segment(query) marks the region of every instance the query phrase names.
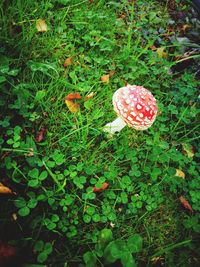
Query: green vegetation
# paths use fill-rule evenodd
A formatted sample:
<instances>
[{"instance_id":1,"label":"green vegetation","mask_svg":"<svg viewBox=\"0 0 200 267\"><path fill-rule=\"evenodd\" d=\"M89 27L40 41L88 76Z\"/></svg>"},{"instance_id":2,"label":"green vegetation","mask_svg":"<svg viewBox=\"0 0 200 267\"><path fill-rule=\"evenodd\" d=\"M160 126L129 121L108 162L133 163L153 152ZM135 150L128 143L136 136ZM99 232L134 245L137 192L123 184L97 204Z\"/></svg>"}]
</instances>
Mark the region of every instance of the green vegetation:
<instances>
[{"instance_id":1,"label":"green vegetation","mask_svg":"<svg viewBox=\"0 0 200 267\"><path fill-rule=\"evenodd\" d=\"M169 16L165 5L154 1L104 1L51 0L45 1L2 1L0 8L0 84L1 88L0 107L1 112L0 125L1 172L0 183L12 190L12 194L1 194L0 219L0 235L4 241L18 248L19 254L28 251L24 261L27 267L36 266L112 266L169 266L196 266L200 256L199 244L200 222L200 178L199 114L200 113L198 89L200 82L195 76L194 65L178 73L170 71L183 49L177 41L172 42L168 28ZM159 110L157 118L152 127L145 131L139 131L126 127L110 139L102 130L104 125L116 118L112 103L112 94L127 83L141 85L150 90L157 100ZM64 101L70 93L79 93L79 99L72 100L78 107L77 112L71 113ZM104 182L109 186L100 192L94 192L94 187L101 189ZM39 26L45 28L41 31L37 27L38 19L42 19ZM179 8L186 9L186 5L182 4ZM183 201L178 200L182 195Z\"/></svg>"}]
</instances>

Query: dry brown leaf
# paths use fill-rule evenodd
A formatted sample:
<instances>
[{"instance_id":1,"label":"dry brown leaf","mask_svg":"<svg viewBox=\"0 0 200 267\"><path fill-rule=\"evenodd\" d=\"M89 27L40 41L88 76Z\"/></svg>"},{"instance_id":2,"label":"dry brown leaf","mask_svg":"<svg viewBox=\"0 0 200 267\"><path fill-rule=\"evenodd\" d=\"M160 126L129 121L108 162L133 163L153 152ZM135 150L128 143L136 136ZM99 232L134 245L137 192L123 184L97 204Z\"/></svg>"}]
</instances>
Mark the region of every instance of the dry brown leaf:
<instances>
[{"instance_id":1,"label":"dry brown leaf","mask_svg":"<svg viewBox=\"0 0 200 267\"><path fill-rule=\"evenodd\" d=\"M182 170L178 169L176 169L176 173L175 176L180 177L184 179L185 179L185 174Z\"/></svg>"},{"instance_id":2,"label":"dry brown leaf","mask_svg":"<svg viewBox=\"0 0 200 267\"><path fill-rule=\"evenodd\" d=\"M93 187L93 192L101 192L105 190L105 188L106 190L109 184L107 182L103 182L105 183L102 183L102 187L100 188L95 187L97 186Z\"/></svg>"},{"instance_id":3,"label":"dry brown leaf","mask_svg":"<svg viewBox=\"0 0 200 267\"><path fill-rule=\"evenodd\" d=\"M184 24L182 27L182 29L184 32L191 28L192 26L188 24Z\"/></svg>"},{"instance_id":4,"label":"dry brown leaf","mask_svg":"<svg viewBox=\"0 0 200 267\"><path fill-rule=\"evenodd\" d=\"M187 200L182 196L181 197L180 195L179 200L183 207L191 212L193 212L193 210L191 206Z\"/></svg>"},{"instance_id":5,"label":"dry brown leaf","mask_svg":"<svg viewBox=\"0 0 200 267\"><path fill-rule=\"evenodd\" d=\"M194 149L191 145L184 143L182 144L184 152L187 154L188 158L193 158L193 157L195 153L194 154Z\"/></svg>"},{"instance_id":6,"label":"dry brown leaf","mask_svg":"<svg viewBox=\"0 0 200 267\"><path fill-rule=\"evenodd\" d=\"M65 68L71 65L72 65L73 61L72 57L68 57L67 60L66 58L63 64L63 65Z\"/></svg>"},{"instance_id":7,"label":"dry brown leaf","mask_svg":"<svg viewBox=\"0 0 200 267\"><path fill-rule=\"evenodd\" d=\"M153 46L150 46L150 48L152 51L156 51L158 49L155 45L151 45Z\"/></svg>"},{"instance_id":8,"label":"dry brown leaf","mask_svg":"<svg viewBox=\"0 0 200 267\"><path fill-rule=\"evenodd\" d=\"M15 256L16 256L16 252L17 252L15 248L15 247L12 246L6 243L3 243L1 240L0 243L0 266L12 266L9 264L12 259L12 262ZM12 265L13 267L13 264Z\"/></svg>"},{"instance_id":9,"label":"dry brown leaf","mask_svg":"<svg viewBox=\"0 0 200 267\"><path fill-rule=\"evenodd\" d=\"M165 47L159 47L161 48L157 48L156 53L157 53L159 58L166 58L167 57L167 53L163 50L165 50Z\"/></svg>"},{"instance_id":10,"label":"dry brown leaf","mask_svg":"<svg viewBox=\"0 0 200 267\"><path fill-rule=\"evenodd\" d=\"M11 189L5 186L1 183L0 184L0 194L13 194L13 193Z\"/></svg>"},{"instance_id":11,"label":"dry brown leaf","mask_svg":"<svg viewBox=\"0 0 200 267\"><path fill-rule=\"evenodd\" d=\"M36 142L41 142L44 138L44 136L47 130L46 128L43 128L39 133L37 137L36 138Z\"/></svg>"},{"instance_id":12,"label":"dry brown leaf","mask_svg":"<svg viewBox=\"0 0 200 267\"><path fill-rule=\"evenodd\" d=\"M2 160L7 157L10 153L11 152L6 152L1 156L1 160Z\"/></svg>"},{"instance_id":13,"label":"dry brown leaf","mask_svg":"<svg viewBox=\"0 0 200 267\"><path fill-rule=\"evenodd\" d=\"M86 101L93 98L94 94L94 92L91 92L91 93L85 96L84 101Z\"/></svg>"},{"instance_id":14,"label":"dry brown leaf","mask_svg":"<svg viewBox=\"0 0 200 267\"><path fill-rule=\"evenodd\" d=\"M45 21L46 20L41 19L37 19L36 22L36 27L38 32L46 32L48 29L47 25Z\"/></svg>"},{"instance_id":15,"label":"dry brown leaf","mask_svg":"<svg viewBox=\"0 0 200 267\"><path fill-rule=\"evenodd\" d=\"M101 76L101 81L105 83L109 83L110 75L109 74Z\"/></svg>"}]
</instances>

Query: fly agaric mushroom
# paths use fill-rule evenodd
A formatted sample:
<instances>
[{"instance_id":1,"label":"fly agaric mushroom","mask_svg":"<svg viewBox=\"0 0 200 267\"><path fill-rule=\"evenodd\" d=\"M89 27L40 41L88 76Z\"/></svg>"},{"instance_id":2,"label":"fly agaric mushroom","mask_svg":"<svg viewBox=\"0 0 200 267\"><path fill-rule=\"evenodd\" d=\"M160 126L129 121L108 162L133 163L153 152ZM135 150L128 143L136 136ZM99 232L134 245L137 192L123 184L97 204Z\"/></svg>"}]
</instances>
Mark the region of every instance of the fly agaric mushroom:
<instances>
[{"instance_id":1,"label":"fly agaric mushroom","mask_svg":"<svg viewBox=\"0 0 200 267\"><path fill-rule=\"evenodd\" d=\"M157 107L156 101L154 97L151 92L146 89L142 86L132 85L128 85L121 88L116 91L113 96L113 105L115 111L119 117L112 122L105 125L103 129L106 132L113 134L116 132L119 132L127 125L137 130L145 130L151 126L155 120L158 108Z\"/></svg>"}]
</instances>

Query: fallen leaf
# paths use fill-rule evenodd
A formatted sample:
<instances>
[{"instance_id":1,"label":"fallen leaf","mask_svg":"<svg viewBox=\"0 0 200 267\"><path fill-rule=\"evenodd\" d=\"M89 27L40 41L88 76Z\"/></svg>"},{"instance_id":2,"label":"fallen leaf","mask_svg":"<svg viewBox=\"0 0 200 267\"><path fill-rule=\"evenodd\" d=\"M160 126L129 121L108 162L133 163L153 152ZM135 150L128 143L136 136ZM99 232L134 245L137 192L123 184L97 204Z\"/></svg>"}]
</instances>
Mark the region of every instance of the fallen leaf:
<instances>
[{"instance_id":1,"label":"fallen leaf","mask_svg":"<svg viewBox=\"0 0 200 267\"><path fill-rule=\"evenodd\" d=\"M28 151L29 152L25 154L25 156L30 157L34 156L34 149L33 148L29 148Z\"/></svg>"},{"instance_id":2,"label":"fallen leaf","mask_svg":"<svg viewBox=\"0 0 200 267\"><path fill-rule=\"evenodd\" d=\"M94 92L91 92L91 93L85 96L84 101L86 101L93 98L94 94Z\"/></svg>"},{"instance_id":3,"label":"fallen leaf","mask_svg":"<svg viewBox=\"0 0 200 267\"><path fill-rule=\"evenodd\" d=\"M46 131L46 128L43 128L39 133L37 137L36 136L36 141L39 142L40 142L44 139L44 135Z\"/></svg>"},{"instance_id":4,"label":"fallen leaf","mask_svg":"<svg viewBox=\"0 0 200 267\"><path fill-rule=\"evenodd\" d=\"M100 188L95 187L97 186L93 187L93 192L101 192L105 190L106 188L107 190L108 184L109 183L105 182L103 184L102 182L102 187Z\"/></svg>"},{"instance_id":5,"label":"fallen leaf","mask_svg":"<svg viewBox=\"0 0 200 267\"><path fill-rule=\"evenodd\" d=\"M81 95L78 93L71 93L67 95L65 99L65 102L67 106L71 113L76 113L80 108L80 104L75 102L74 101L74 100L78 100L82 99Z\"/></svg>"},{"instance_id":6,"label":"fallen leaf","mask_svg":"<svg viewBox=\"0 0 200 267\"><path fill-rule=\"evenodd\" d=\"M113 229L115 226L115 224L111 222L110 221L110 225Z\"/></svg>"},{"instance_id":7,"label":"fallen leaf","mask_svg":"<svg viewBox=\"0 0 200 267\"><path fill-rule=\"evenodd\" d=\"M0 194L13 194L13 191L9 188L5 186L1 183L0 184Z\"/></svg>"},{"instance_id":8,"label":"fallen leaf","mask_svg":"<svg viewBox=\"0 0 200 267\"><path fill-rule=\"evenodd\" d=\"M166 58L167 57L167 53L163 50L165 50L165 47L159 47L161 48L157 48L156 53L157 53L159 58Z\"/></svg>"},{"instance_id":9,"label":"fallen leaf","mask_svg":"<svg viewBox=\"0 0 200 267\"><path fill-rule=\"evenodd\" d=\"M17 219L17 214L15 213L12 214L12 218L15 222Z\"/></svg>"},{"instance_id":10,"label":"fallen leaf","mask_svg":"<svg viewBox=\"0 0 200 267\"><path fill-rule=\"evenodd\" d=\"M110 75L109 74L101 76L101 81L105 83L109 83Z\"/></svg>"},{"instance_id":11,"label":"fallen leaf","mask_svg":"<svg viewBox=\"0 0 200 267\"><path fill-rule=\"evenodd\" d=\"M187 154L188 158L193 158L193 157L195 153L194 154L194 149L191 145L184 143L182 144L184 152Z\"/></svg>"},{"instance_id":12,"label":"fallen leaf","mask_svg":"<svg viewBox=\"0 0 200 267\"><path fill-rule=\"evenodd\" d=\"M152 263L155 264L161 263L164 259L164 257L160 256L158 257L153 257L151 260Z\"/></svg>"},{"instance_id":13,"label":"fallen leaf","mask_svg":"<svg viewBox=\"0 0 200 267\"><path fill-rule=\"evenodd\" d=\"M65 99L65 102L67 106L71 113L76 113L80 108L80 104L79 103L75 103L72 101Z\"/></svg>"},{"instance_id":14,"label":"fallen leaf","mask_svg":"<svg viewBox=\"0 0 200 267\"><path fill-rule=\"evenodd\" d=\"M81 95L78 93L71 93L67 95L66 100L70 100L69 101L76 99L82 99Z\"/></svg>"},{"instance_id":15,"label":"fallen leaf","mask_svg":"<svg viewBox=\"0 0 200 267\"><path fill-rule=\"evenodd\" d=\"M111 70L109 73L110 78L111 77L114 76L115 72L115 70Z\"/></svg>"},{"instance_id":16,"label":"fallen leaf","mask_svg":"<svg viewBox=\"0 0 200 267\"><path fill-rule=\"evenodd\" d=\"M38 32L46 32L48 29L47 25L45 21L46 20L41 19L37 19L39 20L36 20L36 27Z\"/></svg>"},{"instance_id":17,"label":"fallen leaf","mask_svg":"<svg viewBox=\"0 0 200 267\"><path fill-rule=\"evenodd\" d=\"M176 173L175 176L180 177L184 179L185 179L185 174L182 170L178 169L176 169Z\"/></svg>"},{"instance_id":18,"label":"fallen leaf","mask_svg":"<svg viewBox=\"0 0 200 267\"><path fill-rule=\"evenodd\" d=\"M71 65L72 65L73 62L72 57L68 57L67 60L66 58L63 64L63 65L65 68Z\"/></svg>"},{"instance_id":19,"label":"fallen leaf","mask_svg":"<svg viewBox=\"0 0 200 267\"><path fill-rule=\"evenodd\" d=\"M192 27L192 26L188 24L184 24L182 27L182 30L185 32Z\"/></svg>"},{"instance_id":20,"label":"fallen leaf","mask_svg":"<svg viewBox=\"0 0 200 267\"><path fill-rule=\"evenodd\" d=\"M180 195L179 200L183 207L191 212L193 212L192 208L188 201L182 196L181 197Z\"/></svg>"},{"instance_id":21,"label":"fallen leaf","mask_svg":"<svg viewBox=\"0 0 200 267\"><path fill-rule=\"evenodd\" d=\"M156 51L158 49L155 45L151 45L153 46L150 46L150 48L152 51Z\"/></svg>"},{"instance_id":22,"label":"fallen leaf","mask_svg":"<svg viewBox=\"0 0 200 267\"><path fill-rule=\"evenodd\" d=\"M10 153L11 152L6 152L1 156L1 160L2 160L7 157Z\"/></svg>"},{"instance_id":23,"label":"fallen leaf","mask_svg":"<svg viewBox=\"0 0 200 267\"><path fill-rule=\"evenodd\" d=\"M0 241L0 266L8 266L9 261L13 259L16 255L16 249L12 246L8 244L4 243Z\"/></svg>"}]
</instances>

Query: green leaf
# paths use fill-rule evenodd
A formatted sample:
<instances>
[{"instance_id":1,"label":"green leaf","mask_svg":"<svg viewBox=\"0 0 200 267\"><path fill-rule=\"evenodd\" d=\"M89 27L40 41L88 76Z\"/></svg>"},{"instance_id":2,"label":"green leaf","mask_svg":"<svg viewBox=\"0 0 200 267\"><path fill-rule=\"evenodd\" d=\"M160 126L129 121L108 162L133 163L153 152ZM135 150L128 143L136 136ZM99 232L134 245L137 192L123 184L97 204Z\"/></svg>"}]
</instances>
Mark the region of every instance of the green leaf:
<instances>
[{"instance_id":1,"label":"green leaf","mask_svg":"<svg viewBox=\"0 0 200 267\"><path fill-rule=\"evenodd\" d=\"M95 222L99 222L100 220L101 219L99 214L96 214L92 216L92 220Z\"/></svg>"},{"instance_id":2,"label":"green leaf","mask_svg":"<svg viewBox=\"0 0 200 267\"><path fill-rule=\"evenodd\" d=\"M23 197L19 197L19 198L14 201L16 202L14 202L16 207L19 208L25 207L26 205L26 201Z\"/></svg>"},{"instance_id":3,"label":"green leaf","mask_svg":"<svg viewBox=\"0 0 200 267\"><path fill-rule=\"evenodd\" d=\"M56 224L55 223L50 221L48 224L46 224L47 229L52 230L56 228Z\"/></svg>"},{"instance_id":4,"label":"green leaf","mask_svg":"<svg viewBox=\"0 0 200 267\"><path fill-rule=\"evenodd\" d=\"M38 262L42 263L46 261L48 257L48 255L45 251L43 252L42 252L38 255L37 260Z\"/></svg>"},{"instance_id":5,"label":"green leaf","mask_svg":"<svg viewBox=\"0 0 200 267\"><path fill-rule=\"evenodd\" d=\"M102 230L101 231L99 235L99 242L102 243L106 243L110 242L113 238L113 235L111 230L106 228Z\"/></svg>"},{"instance_id":6,"label":"green leaf","mask_svg":"<svg viewBox=\"0 0 200 267\"><path fill-rule=\"evenodd\" d=\"M90 99L84 102L84 107L88 110L89 110L93 107L94 103L94 100L92 99Z\"/></svg>"},{"instance_id":7,"label":"green leaf","mask_svg":"<svg viewBox=\"0 0 200 267\"><path fill-rule=\"evenodd\" d=\"M17 76L18 72L19 74L20 69L14 69L10 70L7 74L11 76L15 76L13 77Z\"/></svg>"},{"instance_id":8,"label":"green leaf","mask_svg":"<svg viewBox=\"0 0 200 267\"><path fill-rule=\"evenodd\" d=\"M131 254L132 253L136 253L141 251L142 247L142 238L139 234L135 234L135 235L129 237L127 241L127 246Z\"/></svg>"},{"instance_id":9,"label":"green leaf","mask_svg":"<svg viewBox=\"0 0 200 267\"><path fill-rule=\"evenodd\" d=\"M128 253L124 253L121 258L121 260L123 267L135 267L137 266L133 257L131 253L127 252Z\"/></svg>"},{"instance_id":10,"label":"green leaf","mask_svg":"<svg viewBox=\"0 0 200 267\"><path fill-rule=\"evenodd\" d=\"M44 246L44 242L41 240L40 240L36 242L34 246L34 250L38 252L42 251Z\"/></svg>"},{"instance_id":11,"label":"green leaf","mask_svg":"<svg viewBox=\"0 0 200 267\"><path fill-rule=\"evenodd\" d=\"M48 243L45 243L44 248L45 253L49 255L50 254L52 253L53 249L53 247L51 243L50 242L46 242Z\"/></svg>"},{"instance_id":12,"label":"green leaf","mask_svg":"<svg viewBox=\"0 0 200 267\"><path fill-rule=\"evenodd\" d=\"M90 216L86 214L83 216L83 221L86 223L90 223L91 220L91 216Z\"/></svg>"},{"instance_id":13,"label":"green leaf","mask_svg":"<svg viewBox=\"0 0 200 267\"><path fill-rule=\"evenodd\" d=\"M39 177L39 173L38 169L35 168L31 170L28 172L28 175L32 178L38 178Z\"/></svg>"},{"instance_id":14,"label":"green leaf","mask_svg":"<svg viewBox=\"0 0 200 267\"><path fill-rule=\"evenodd\" d=\"M73 203L73 199L68 193L65 197L65 205L71 205Z\"/></svg>"},{"instance_id":15,"label":"green leaf","mask_svg":"<svg viewBox=\"0 0 200 267\"><path fill-rule=\"evenodd\" d=\"M90 215L93 215L95 212L95 208L93 207L89 207L86 209L86 213Z\"/></svg>"},{"instance_id":16,"label":"green leaf","mask_svg":"<svg viewBox=\"0 0 200 267\"><path fill-rule=\"evenodd\" d=\"M83 255L83 259L86 265L85 267L95 267L96 265L97 258L95 254L96 253L91 252L87 252Z\"/></svg>"},{"instance_id":17,"label":"green leaf","mask_svg":"<svg viewBox=\"0 0 200 267\"><path fill-rule=\"evenodd\" d=\"M27 207L31 208L35 208L36 207L38 203L37 199L30 199L27 205Z\"/></svg>"},{"instance_id":18,"label":"green leaf","mask_svg":"<svg viewBox=\"0 0 200 267\"><path fill-rule=\"evenodd\" d=\"M30 209L26 206L18 210L18 214L23 217L27 216L30 212Z\"/></svg>"},{"instance_id":19,"label":"green leaf","mask_svg":"<svg viewBox=\"0 0 200 267\"><path fill-rule=\"evenodd\" d=\"M43 181L44 180L46 179L48 175L47 171L42 171L42 172L39 176L39 180Z\"/></svg>"},{"instance_id":20,"label":"green leaf","mask_svg":"<svg viewBox=\"0 0 200 267\"><path fill-rule=\"evenodd\" d=\"M0 83L2 83L6 81L6 78L4 76L0 76Z\"/></svg>"},{"instance_id":21,"label":"green leaf","mask_svg":"<svg viewBox=\"0 0 200 267\"><path fill-rule=\"evenodd\" d=\"M59 216L57 214L53 214L51 219L53 223L54 222L58 222L59 220Z\"/></svg>"},{"instance_id":22,"label":"green leaf","mask_svg":"<svg viewBox=\"0 0 200 267\"><path fill-rule=\"evenodd\" d=\"M33 180L29 180L28 185L28 186L33 187L33 188L38 186L39 182L37 179L31 179Z\"/></svg>"},{"instance_id":23,"label":"green leaf","mask_svg":"<svg viewBox=\"0 0 200 267\"><path fill-rule=\"evenodd\" d=\"M35 99L36 101L40 101L44 98L46 94L45 90L39 90L36 94Z\"/></svg>"},{"instance_id":24,"label":"green leaf","mask_svg":"<svg viewBox=\"0 0 200 267\"><path fill-rule=\"evenodd\" d=\"M125 252L130 252L127 249L127 247L125 241L121 239L116 239L118 240L111 241L106 247L104 251L104 257L106 264L114 263L116 260L121 258Z\"/></svg>"},{"instance_id":25,"label":"green leaf","mask_svg":"<svg viewBox=\"0 0 200 267\"><path fill-rule=\"evenodd\" d=\"M154 180L156 180L158 176L162 173L160 169L158 168L154 168L151 174L151 178Z\"/></svg>"},{"instance_id":26,"label":"green leaf","mask_svg":"<svg viewBox=\"0 0 200 267\"><path fill-rule=\"evenodd\" d=\"M53 66L55 65L49 63L45 63L35 62L31 60L30 59L27 63L27 66L34 72L38 71L43 73L50 77L51 77L51 70L56 73L57 77L58 76L58 72L56 68L56 66Z\"/></svg>"},{"instance_id":27,"label":"green leaf","mask_svg":"<svg viewBox=\"0 0 200 267\"><path fill-rule=\"evenodd\" d=\"M103 255L103 251L108 243L112 241L113 237L112 231L109 229L106 228L100 231L97 244L95 246L95 250L96 250L98 254L97 254L98 256ZM102 216L101 219L102 221Z\"/></svg>"},{"instance_id":28,"label":"green leaf","mask_svg":"<svg viewBox=\"0 0 200 267\"><path fill-rule=\"evenodd\" d=\"M20 142L16 142L13 144L13 148L16 148L20 146Z\"/></svg>"}]
</instances>

